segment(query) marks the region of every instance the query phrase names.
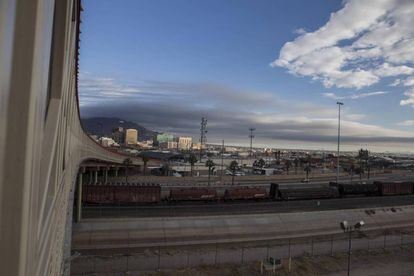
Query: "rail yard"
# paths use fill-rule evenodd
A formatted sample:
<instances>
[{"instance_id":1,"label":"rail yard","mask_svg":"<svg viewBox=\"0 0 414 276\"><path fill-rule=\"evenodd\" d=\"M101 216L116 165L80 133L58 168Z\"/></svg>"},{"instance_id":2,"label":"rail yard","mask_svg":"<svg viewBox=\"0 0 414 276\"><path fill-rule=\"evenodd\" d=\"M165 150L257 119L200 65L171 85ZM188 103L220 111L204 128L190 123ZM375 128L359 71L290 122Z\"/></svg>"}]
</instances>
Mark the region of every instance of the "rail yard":
<instances>
[{"instance_id":1,"label":"rail yard","mask_svg":"<svg viewBox=\"0 0 414 276\"><path fill-rule=\"evenodd\" d=\"M104 185L100 184L95 185L89 184L84 185L82 214L84 218L139 217L188 216L244 214L294 212L360 208L389 207L400 205L414 205L414 183L409 181L414 177L410 174L403 175L389 175L375 178L368 182L336 182L319 181L311 183L295 183L284 180L279 183L270 183L246 181L233 185L198 186L180 185L169 186L151 183L113 183Z\"/></svg>"},{"instance_id":2,"label":"rail yard","mask_svg":"<svg viewBox=\"0 0 414 276\"><path fill-rule=\"evenodd\" d=\"M414 177L410 172L380 175L367 180L333 182L331 177L317 177L307 184L294 179L241 179L233 185L229 183L216 183L209 185L202 181L190 182L177 180L171 183L141 182L83 183L82 196L82 220L73 225L72 248L81 255L75 262L75 270L84 273L90 265L94 267L98 264L122 271L137 269L142 271L165 267L173 268L182 263L202 264L215 253L215 260L223 261L227 258L234 263L234 248L241 247L242 261L246 252L262 247L265 251L272 244L275 256L281 256L281 250L291 251L290 246L299 256L308 252L311 244L311 253L324 248L321 252L343 252L344 238L338 223L343 220L356 221L362 220L367 223L362 238L355 241L357 247L381 248L386 245L394 246L403 242L409 244L414 242L411 231L414 202ZM208 248L202 261L195 258L204 247ZM130 261L140 263L139 268L131 268ZM258 252L252 260L262 259L262 252ZM146 254L148 250L154 252L154 256ZM119 257L127 262L118 263ZM212 264L218 261L210 260Z\"/></svg>"}]
</instances>

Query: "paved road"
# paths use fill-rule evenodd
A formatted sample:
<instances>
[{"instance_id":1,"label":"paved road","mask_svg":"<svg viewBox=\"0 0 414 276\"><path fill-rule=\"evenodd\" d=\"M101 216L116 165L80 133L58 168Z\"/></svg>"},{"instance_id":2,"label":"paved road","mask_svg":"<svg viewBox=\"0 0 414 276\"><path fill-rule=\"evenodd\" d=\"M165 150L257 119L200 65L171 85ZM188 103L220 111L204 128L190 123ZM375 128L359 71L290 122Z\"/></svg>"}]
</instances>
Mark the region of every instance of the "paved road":
<instances>
[{"instance_id":1,"label":"paved road","mask_svg":"<svg viewBox=\"0 0 414 276\"><path fill-rule=\"evenodd\" d=\"M123 206L119 207L109 206L92 206L84 207L83 214L83 218L118 217L159 217L182 216L228 215L245 214L281 213L290 212L313 211L360 208L367 208L403 205L414 205L414 195L406 196L372 197L313 200L283 201L262 201L256 202L252 201L244 202L237 202L205 203L169 204L165 203L161 205L147 206Z\"/></svg>"}]
</instances>

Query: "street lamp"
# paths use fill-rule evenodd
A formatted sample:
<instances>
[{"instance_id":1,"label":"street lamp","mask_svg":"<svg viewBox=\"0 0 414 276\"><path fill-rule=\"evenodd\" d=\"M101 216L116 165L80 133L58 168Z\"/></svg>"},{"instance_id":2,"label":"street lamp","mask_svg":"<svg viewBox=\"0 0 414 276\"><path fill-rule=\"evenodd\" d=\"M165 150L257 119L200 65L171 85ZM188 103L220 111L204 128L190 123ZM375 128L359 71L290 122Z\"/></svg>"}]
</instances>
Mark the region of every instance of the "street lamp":
<instances>
[{"instance_id":1,"label":"street lamp","mask_svg":"<svg viewBox=\"0 0 414 276\"><path fill-rule=\"evenodd\" d=\"M339 176L340 170L339 166L340 144L340 122L341 106L344 105L342 102L337 102L338 108L338 137L337 154L337 168L336 181L338 184L339 180Z\"/></svg>"},{"instance_id":2,"label":"street lamp","mask_svg":"<svg viewBox=\"0 0 414 276\"><path fill-rule=\"evenodd\" d=\"M350 274L350 270L351 252L351 248L352 232L357 231L359 231L365 224L365 222L361 220L362 221L360 221L354 225L349 225L347 221L344 221L339 224L344 232L349 234L348 239L349 239L348 242L348 271L347 275L349 276Z\"/></svg>"}]
</instances>

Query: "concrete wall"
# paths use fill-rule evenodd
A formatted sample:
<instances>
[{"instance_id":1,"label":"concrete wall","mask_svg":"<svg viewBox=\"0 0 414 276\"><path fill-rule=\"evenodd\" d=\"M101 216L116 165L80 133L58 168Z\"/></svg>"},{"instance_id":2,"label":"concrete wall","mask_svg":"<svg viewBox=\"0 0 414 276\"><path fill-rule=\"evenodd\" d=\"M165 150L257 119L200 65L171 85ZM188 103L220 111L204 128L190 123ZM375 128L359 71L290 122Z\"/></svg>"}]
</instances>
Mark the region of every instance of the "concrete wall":
<instances>
[{"instance_id":1,"label":"concrete wall","mask_svg":"<svg viewBox=\"0 0 414 276\"><path fill-rule=\"evenodd\" d=\"M77 94L77 47L80 9L78 0L2 0L0 6L0 144L0 261L0 275L60 275L64 268L64 249L69 250L71 244L65 241L65 234L70 218L70 195L73 190L79 164L84 160L91 158L121 163L126 157L111 153L98 145L86 135L80 123Z\"/></svg>"}]
</instances>

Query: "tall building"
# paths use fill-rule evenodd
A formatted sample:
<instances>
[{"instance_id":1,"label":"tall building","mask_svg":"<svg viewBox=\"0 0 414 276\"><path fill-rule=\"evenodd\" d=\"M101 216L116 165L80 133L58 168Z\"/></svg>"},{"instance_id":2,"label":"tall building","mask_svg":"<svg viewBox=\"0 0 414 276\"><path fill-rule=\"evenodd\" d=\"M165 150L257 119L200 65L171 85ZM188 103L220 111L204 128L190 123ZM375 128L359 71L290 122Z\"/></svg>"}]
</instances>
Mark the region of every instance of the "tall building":
<instances>
[{"instance_id":1,"label":"tall building","mask_svg":"<svg viewBox=\"0 0 414 276\"><path fill-rule=\"evenodd\" d=\"M190 150L192 145L192 137L179 137L178 140L178 148L184 150Z\"/></svg>"},{"instance_id":2,"label":"tall building","mask_svg":"<svg viewBox=\"0 0 414 276\"><path fill-rule=\"evenodd\" d=\"M128 145L136 145L138 140L138 131L135 129L127 129L125 133L126 133L125 138L125 144Z\"/></svg>"},{"instance_id":3,"label":"tall building","mask_svg":"<svg viewBox=\"0 0 414 276\"><path fill-rule=\"evenodd\" d=\"M162 133L163 134L158 134L156 137L157 141L160 142L167 142L172 141L174 140L174 136L172 134Z\"/></svg>"},{"instance_id":4,"label":"tall building","mask_svg":"<svg viewBox=\"0 0 414 276\"><path fill-rule=\"evenodd\" d=\"M125 138L125 133L123 128L121 127L116 127L118 128L114 128L112 132L112 137L116 143L120 144L124 144Z\"/></svg>"},{"instance_id":5,"label":"tall building","mask_svg":"<svg viewBox=\"0 0 414 276\"><path fill-rule=\"evenodd\" d=\"M160 146L160 144L162 144L174 141L174 136L170 134L164 133L160 133L162 134L156 134L158 135L154 136L154 146Z\"/></svg>"},{"instance_id":6,"label":"tall building","mask_svg":"<svg viewBox=\"0 0 414 276\"><path fill-rule=\"evenodd\" d=\"M178 145L179 144L175 141L168 141L167 144L167 149L177 149Z\"/></svg>"}]
</instances>

